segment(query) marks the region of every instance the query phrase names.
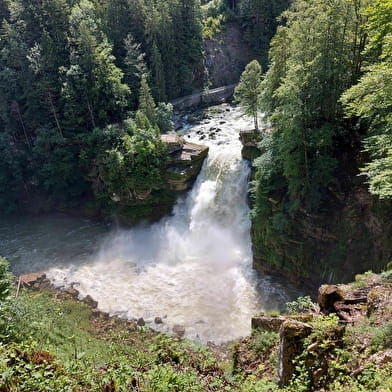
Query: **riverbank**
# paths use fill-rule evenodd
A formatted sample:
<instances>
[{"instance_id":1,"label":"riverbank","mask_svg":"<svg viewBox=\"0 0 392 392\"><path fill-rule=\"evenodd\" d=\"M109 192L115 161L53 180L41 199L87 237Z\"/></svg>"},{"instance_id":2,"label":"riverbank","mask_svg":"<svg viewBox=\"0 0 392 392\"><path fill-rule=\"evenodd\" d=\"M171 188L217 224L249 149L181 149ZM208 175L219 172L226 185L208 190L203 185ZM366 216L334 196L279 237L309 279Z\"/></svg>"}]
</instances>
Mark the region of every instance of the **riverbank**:
<instances>
[{"instance_id":1,"label":"riverbank","mask_svg":"<svg viewBox=\"0 0 392 392\"><path fill-rule=\"evenodd\" d=\"M0 331L2 338L0 349L0 390L9 391L98 391L111 391L168 392L174 390L185 392L220 392L224 390L236 392L293 392L304 391L346 392L350 391L373 392L384 392L392 387L392 350L391 315L392 271L378 275L370 273L357 277L356 281L348 285L322 286L319 290L318 304L311 302L309 298L301 298L288 304L286 314L270 313L253 316L251 335L224 345L202 344L152 331L140 321L131 321L111 316L96 309L96 303L89 298L79 301L75 289L60 290L50 285L44 276L29 276L21 279L31 287L11 286L8 297L1 299ZM6 280L2 274L0 281Z\"/></svg>"}]
</instances>

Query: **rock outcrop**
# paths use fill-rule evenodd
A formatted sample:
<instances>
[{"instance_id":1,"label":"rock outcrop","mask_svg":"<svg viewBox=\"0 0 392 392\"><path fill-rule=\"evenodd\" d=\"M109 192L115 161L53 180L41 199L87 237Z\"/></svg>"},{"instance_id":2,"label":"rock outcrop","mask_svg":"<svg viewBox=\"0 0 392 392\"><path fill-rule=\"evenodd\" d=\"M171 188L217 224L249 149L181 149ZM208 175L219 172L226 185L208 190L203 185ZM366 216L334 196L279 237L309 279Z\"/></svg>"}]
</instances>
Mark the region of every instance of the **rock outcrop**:
<instances>
[{"instance_id":1,"label":"rock outcrop","mask_svg":"<svg viewBox=\"0 0 392 392\"><path fill-rule=\"evenodd\" d=\"M242 150L242 154L243 158L248 160L252 162L256 157L260 156L261 152L258 145L262 138L262 134L260 131L252 130L241 130L239 136L239 138L243 146Z\"/></svg>"},{"instance_id":2,"label":"rock outcrop","mask_svg":"<svg viewBox=\"0 0 392 392\"><path fill-rule=\"evenodd\" d=\"M356 282L350 284L324 285L319 288L317 305L313 305L308 312L271 317L263 314L252 318L252 325L254 341L245 349L246 341L237 351L241 356L241 369L251 368L253 372L262 364L266 364L266 355L278 354L277 370L279 387L289 386L294 379L305 383L309 391L329 390L337 376L356 378L368 369L369 363L382 369L390 369L392 365L391 313L392 309L392 270L378 275L370 272L356 276ZM266 343L278 330L280 335L276 339L272 351L265 349ZM252 352L252 347L258 347L257 358ZM273 374L270 367L266 367L266 373Z\"/></svg>"},{"instance_id":3,"label":"rock outcrop","mask_svg":"<svg viewBox=\"0 0 392 392\"><path fill-rule=\"evenodd\" d=\"M267 331L273 331L277 332L279 331L281 326L286 320L286 318L282 316L275 317L265 316L256 316L258 317L253 317L251 321L251 325L252 329L260 328L261 329Z\"/></svg>"},{"instance_id":4,"label":"rock outcrop","mask_svg":"<svg viewBox=\"0 0 392 392\"><path fill-rule=\"evenodd\" d=\"M161 139L167 146L170 158L165 173L165 179L169 190L178 192L187 190L191 188L193 182L196 178L200 171L203 163L208 153L208 147L201 145L185 142L185 140L174 133L170 134L161 135Z\"/></svg>"},{"instance_id":5,"label":"rock outcrop","mask_svg":"<svg viewBox=\"0 0 392 392\"><path fill-rule=\"evenodd\" d=\"M308 324L293 320L288 319L283 322L280 328L280 339L278 359L278 384L281 386L287 386L295 372L295 360L302 352L304 339L309 336L312 331L312 327Z\"/></svg>"}]
</instances>

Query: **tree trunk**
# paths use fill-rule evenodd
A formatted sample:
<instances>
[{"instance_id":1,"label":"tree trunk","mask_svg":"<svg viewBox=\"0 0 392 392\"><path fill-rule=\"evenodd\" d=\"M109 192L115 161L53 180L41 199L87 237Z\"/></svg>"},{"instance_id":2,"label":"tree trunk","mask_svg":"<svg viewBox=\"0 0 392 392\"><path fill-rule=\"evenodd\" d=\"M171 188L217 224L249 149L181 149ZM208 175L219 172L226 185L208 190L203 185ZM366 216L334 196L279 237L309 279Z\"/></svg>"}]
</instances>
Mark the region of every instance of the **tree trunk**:
<instances>
[{"instance_id":1,"label":"tree trunk","mask_svg":"<svg viewBox=\"0 0 392 392\"><path fill-rule=\"evenodd\" d=\"M53 102L52 97L50 92L48 92L49 103L50 103L51 108L56 124L57 127L59 131L59 133L62 139L64 139L63 133L61 128L60 125L56 112Z\"/></svg>"},{"instance_id":2,"label":"tree trunk","mask_svg":"<svg viewBox=\"0 0 392 392\"><path fill-rule=\"evenodd\" d=\"M92 109L89 101L87 97L87 102L88 108L90 115L91 120L93 128L95 128L96 127L94 117L93 111Z\"/></svg>"}]
</instances>

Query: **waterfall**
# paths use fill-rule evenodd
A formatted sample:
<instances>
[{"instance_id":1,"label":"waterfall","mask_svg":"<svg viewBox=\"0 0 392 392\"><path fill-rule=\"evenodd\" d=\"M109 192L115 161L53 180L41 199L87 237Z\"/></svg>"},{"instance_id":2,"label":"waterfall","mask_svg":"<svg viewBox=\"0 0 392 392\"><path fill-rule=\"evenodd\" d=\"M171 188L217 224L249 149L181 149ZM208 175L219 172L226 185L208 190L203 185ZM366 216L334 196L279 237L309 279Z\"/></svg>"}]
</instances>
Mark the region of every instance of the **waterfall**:
<instances>
[{"instance_id":1,"label":"waterfall","mask_svg":"<svg viewBox=\"0 0 392 392\"><path fill-rule=\"evenodd\" d=\"M50 233L47 224L22 237L28 223L14 226L18 233L16 243L12 238L7 242L9 255L18 247L18 259L14 263L21 272L31 262L33 254L36 271L45 269L49 278L58 286L74 285L83 297L89 293L99 304L99 309L122 317L133 318L143 317L154 329L170 332L175 324L179 324L185 327L187 337L204 341L224 342L250 333L250 319L256 312L269 308L276 308L291 298L288 288L268 277L257 277L252 268L249 209L247 202L247 187L250 168L241 157L241 144L238 138L239 130L251 126L251 120L243 117L238 109L223 104L198 125L186 127L184 137L191 142L208 145L210 150L192 190L178 200L172 215L155 224L124 230L116 229L99 240L99 244L93 255L83 252L83 257L75 256L76 250L91 247L92 240L89 236L89 224L84 221L81 227L76 229L67 229L65 234L58 232L62 227L57 222ZM68 258L61 256L67 246L71 246ZM155 325L154 317L161 317L165 323ZM77 245L74 249L71 245L72 241Z\"/></svg>"}]
</instances>

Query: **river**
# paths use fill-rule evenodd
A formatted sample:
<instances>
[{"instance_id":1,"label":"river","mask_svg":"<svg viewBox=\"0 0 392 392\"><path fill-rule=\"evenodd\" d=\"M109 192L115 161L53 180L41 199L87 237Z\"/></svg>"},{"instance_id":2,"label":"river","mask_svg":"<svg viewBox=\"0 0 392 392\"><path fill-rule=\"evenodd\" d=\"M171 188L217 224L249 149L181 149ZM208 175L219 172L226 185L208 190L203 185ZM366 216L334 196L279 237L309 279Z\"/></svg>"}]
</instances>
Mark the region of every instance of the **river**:
<instances>
[{"instance_id":1,"label":"river","mask_svg":"<svg viewBox=\"0 0 392 392\"><path fill-rule=\"evenodd\" d=\"M225 104L209 109L209 115L195 125L185 125L181 133L190 141L209 145L209 154L192 190L179 199L171 215L152 225L143 225L127 230L113 227L83 219L58 215L25 218L21 217L0 220L0 253L9 259L14 273L19 274L37 271L45 271L54 284L61 287L73 284L79 290L82 297L89 294L97 301L101 310L127 318L144 318L154 329L170 332L175 324L184 326L188 338L219 343L247 335L250 331L250 318L257 312L280 308L300 293L285 282L269 276L258 276L252 269L249 209L247 202L247 188L250 167L241 157L241 144L238 138L238 130L250 128L253 121L242 116L239 109ZM165 323L155 325L153 319L160 316Z\"/></svg>"}]
</instances>

